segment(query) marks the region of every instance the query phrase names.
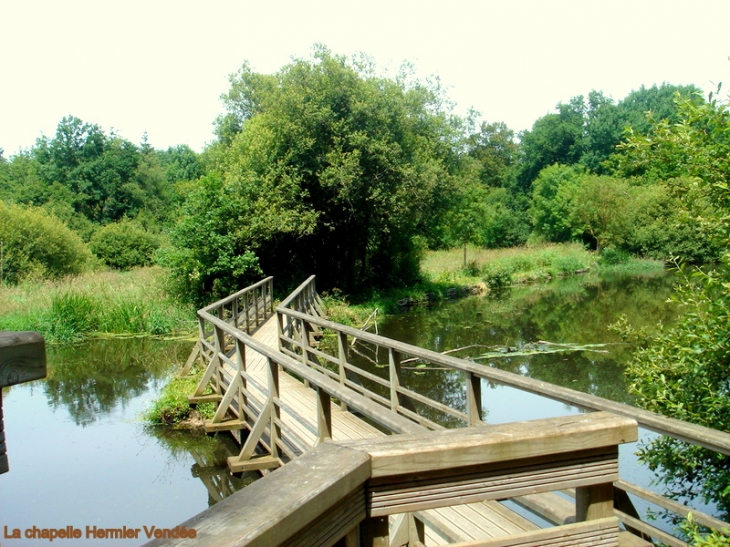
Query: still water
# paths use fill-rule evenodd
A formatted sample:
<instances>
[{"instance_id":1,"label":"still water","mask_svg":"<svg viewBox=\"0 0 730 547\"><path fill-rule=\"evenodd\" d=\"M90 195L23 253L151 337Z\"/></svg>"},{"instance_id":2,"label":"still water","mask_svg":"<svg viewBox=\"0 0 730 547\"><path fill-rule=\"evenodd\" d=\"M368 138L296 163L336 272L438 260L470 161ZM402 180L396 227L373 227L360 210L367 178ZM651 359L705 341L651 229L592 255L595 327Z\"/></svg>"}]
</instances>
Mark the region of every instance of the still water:
<instances>
[{"instance_id":1,"label":"still water","mask_svg":"<svg viewBox=\"0 0 730 547\"><path fill-rule=\"evenodd\" d=\"M108 542L86 537L86 527L140 529L139 539L113 540L113 545L140 545L147 540L144 527L171 528L214 503L221 492L229 494L251 481L253 477L233 478L226 473L225 460L235 448L226 435L213 438L171 432L144 424L140 417L169 377L185 360L193 344L135 340L97 340L71 347L58 348L48 345L48 379L16 386L3 392L3 408L10 472L0 476L0 545L7 547L31 545L51 545L47 540L25 538L26 530L74 527L82 531L81 539L55 539L52 545L100 545ZM5 539L6 526L9 532L19 529L23 539Z\"/></svg>"},{"instance_id":2,"label":"still water","mask_svg":"<svg viewBox=\"0 0 730 547\"><path fill-rule=\"evenodd\" d=\"M54 540L53 545L100 545L99 539L86 538L86 527L141 529L137 539L114 540L113 545L140 545L147 540L145 527L171 528L253 480L254 476L232 477L227 474L224 460L236 450L225 433L212 438L171 432L145 425L140 418L169 376L183 364L193 344L132 340L92 341L75 347L48 348L49 378L11 388L3 393L6 436L11 472L0 476L0 544L4 547L50 544L29 539L3 539L3 531L18 529L23 534L32 527L61 529L70 526L81 530L84 538L72 540ZM675 279L669 274L639 277L604 279L584 276L554 281L545 285L515 288L497 297L471 297L399 315L378 326L380 334L438 351L480 345L455 355L622 402L630 402L621 368L631 351L606 327L624 314L637 327L673 322L674 308L666 303ZM484 383L483 400L487 422L494 423L570 414L578 411L563 404ZM456 381L443 372L412 369L407 382L443 400L459 397L451 390ZM582 346L582 350L526 355L539 342ZM648 472L634 469L626 478L640 484L649 484Z\"/></svg>"}]
</instances>

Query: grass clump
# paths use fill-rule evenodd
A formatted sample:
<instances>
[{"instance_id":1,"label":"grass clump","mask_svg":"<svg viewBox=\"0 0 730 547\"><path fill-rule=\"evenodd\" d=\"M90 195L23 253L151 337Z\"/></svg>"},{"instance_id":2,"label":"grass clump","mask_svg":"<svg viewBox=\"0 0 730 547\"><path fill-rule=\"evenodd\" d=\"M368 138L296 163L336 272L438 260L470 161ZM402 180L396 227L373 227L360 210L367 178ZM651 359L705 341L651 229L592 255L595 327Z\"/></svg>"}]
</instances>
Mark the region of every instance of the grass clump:
<instances>
[{"instance_id":1,"label":"grass clump","mask_svg":"<svg viewBox=\"0 0 730 547\"><path fill-rule=\"evenodd\" d=\"M204 403L197 405L195 409L190 406L187 399L188 395L193 394L203 374L203 370L199 369L187 376L181 377L173 377L167 385L163 388L160 396L144 414L144 419L150 423L165 425L180 425L189 422L199 422L204 419L211 419L215 412L215 405L211 403Z\"/></svg>"}]
</instances>

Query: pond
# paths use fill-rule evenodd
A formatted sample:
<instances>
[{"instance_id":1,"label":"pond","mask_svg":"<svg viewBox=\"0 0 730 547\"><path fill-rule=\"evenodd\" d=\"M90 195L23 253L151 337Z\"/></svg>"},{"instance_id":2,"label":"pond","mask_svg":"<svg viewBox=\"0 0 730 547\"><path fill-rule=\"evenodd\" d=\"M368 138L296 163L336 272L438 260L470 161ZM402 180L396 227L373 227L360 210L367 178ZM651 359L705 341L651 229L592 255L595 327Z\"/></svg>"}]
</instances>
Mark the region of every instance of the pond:
<instances>
[{"instance_id":1,"label":"pond","mask_svg":"<svg viewBox=\"0 0 730 547\"><path fill-rule=\"evenodd\" d=\"M256 478L251 475L238 479L228 475L225 460L236 448L227 434L209 438L147 426L140 417L169 378L184 362L193 344L132 339L128 340L95 340L72 347L48 347L48 378L3 391L4 420L10 472L0 476L0 544L7 547L43 544L37 539L4 539L5 527L20 530L23 536L27 530L73 527L82 530L83 538L74 540L56 539L52 545L101 545L100 539L86 538L86 527L111 528L138 528L143 530L139 539L114 540L114 545L140 545L147 540L143 527L171 528Z\"/></svg>"},{"instance_id":2,"label":"pond","mask_svg":"<svg viewBox=\"0 0 730 547\"><path fill-rule=\"evenodd\" d=\"M48 348L49 372L47 379L13 387L3 393L6 435L11 472L0 476L0 526L25 532L33 527L61 529L70 526L86 532L86 527L142 529L138 539L114 540L115 545L140 545L147 540L143 527L172 528L255 479L255 474L232 478L226 471L225 459L236 450L226 433L213 438L172 432L144 424L140 417L169 377L183 364L193 343L134 340L95 340L74 347ZM675 311L666 302L674 282L673 275L605 279L583 276L559 280L544 285L514 288L497 297L470 297L398 315L378 326L380 334L438 351L480 345L455 355L468 356L480 362L619 401L630 402L621 368L630 350L606 327L625 314L635 326L655 326L658 322L671 323ZM514 389L495 386L483 386L484 419L492 423L570 414L578 410L529 395L518 398ZM437 372L413 370L410 378L424 391L448 396L448 381ZM541 348L556 348L545 343L581 346L582 350L524 355L538 341ZM99 545L98 539L84 537L78 540L54 540L54 545ZM3 547L38 545L38 540L0 538ZM628 476L629 480L647 485L646 477ZM481 358L488 351L492 358Z\"/></svg>"}]
</instances>

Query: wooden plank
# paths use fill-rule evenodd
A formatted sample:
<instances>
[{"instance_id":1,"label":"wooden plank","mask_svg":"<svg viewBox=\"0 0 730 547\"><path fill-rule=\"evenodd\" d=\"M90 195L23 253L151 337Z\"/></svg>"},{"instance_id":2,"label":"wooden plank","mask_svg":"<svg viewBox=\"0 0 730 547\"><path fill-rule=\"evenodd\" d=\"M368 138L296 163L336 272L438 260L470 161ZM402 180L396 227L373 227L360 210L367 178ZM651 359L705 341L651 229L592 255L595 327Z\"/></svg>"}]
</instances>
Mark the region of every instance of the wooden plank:
<instances>
[{"instance_id":1,"label":"wooden plank","mask_svg":"<svg viewBox=\"0 0 730 547\"><path fill-rule=\"evenodd\" d=\"M261 478L235 494L187 521L181 525L197 530L195 540L160 539L147 543L149 547L194 545L198 547L217 547L223 545L246 545L252 547L266 547L283 544L314 522L324 513L340 504L351 494L361 488L369 475L368 459L366 455L325 442L310 453L288 463L280 469ZM266 499L268 503L262 504L261 499Z\"/></svg>"},{"instance_id":2,"label":"wooden plank","mask_svg":"<svg viewBox=\"0 0 730 547\"><path fill-rule=\"evenodd\" d=\"M546 520L554 524L566 524L575 520L575 504L574 500L569 500L555 493L550 492L544 493L519 496L511 500L535 514L539 515Z\"/></svg>"},{"instance_id":3,"label":"wooden plank","mask_svg":"<svg viewBox=\"0 0 730 547\"><path fill-rule=\"evenodd\" d=\"M637 437L637 423L633 420L601 412L588 414L496 425L489 428L475 427L436 431L428 436L410 434L381 440L374 444L367 441L352 441L342 445L366 451L372 456L372 478L416 472L444 470L459 466L466 466L537 457L564 452L571 452L635 441Z\"/></svg>"},{"instance_id":4,"label":"wooden plank","mask_svg":"<svg viewBox=\"0 0 730 547\"><path fill-rule=\"evenodd\" d=\"M212 394L208 395L203 395L199 396L189 395L187 398L189 405L195 405L210 402L214 402L216 403L222 400L223 396L218 394Z\"/></svg>"},{"instance_id":5,"label":"wooden plank","mask_svg":"<svg viewBox=\"0 0 730 547\"><path fill-rule=\"evenodd\" d=\"M39 333L30 331L21 331L19 332L0 332L0 387L10 386L43 378L47 375L45 341Z\"/></svg>"},{"instance_id":6,"label":"wooden plank","mask_svg":"<svg viewBox=\"0 0 730 547\"><path fill-rule=\"evenodd\" d=\"M448 475L436 478L433 474L429 478L410 482L406 478L400 483L379 484L377 480L372 480L369 492L372 514L387 514L421 510L434 507L492 499L502 499L571 487L586 488L596 484L607 482L609 486L618 475L618 462L615 454L604 457L598 455L590 460L582 458L576 463L569 460L565 462L547 460L539 465L520 465L519 461L508 465L480 466L465 477L456 475L452 481ZM595 513L591 512L588 518L596 518ZM611 489L611 502L613 498Z\"/></svg>"},{"instance_id":7,"label":"wooden plank","mask_svg":"<svg viewBox=\"0 0 730 547\"><path fill-rule=\"evenodd\" d=\"M512 535L506 538L496 538L451 544L450 547L541 547L545 546L564 547L618 547L618 520L614 517L572 524Z\"/></svg>"},{"instance_id":8,"label":"wooden plank","mask_svg":"<svg viewBox=\"0 0 730 547\"><path fill-rule=\"evenodd\" d=\"M649 490L636 485L620 480L613 485L620 489L682 516L686 516L691 512L694 520L699 524L717 530L730 529L730 523L718 519L696 509L692 509L677 502L659 495Z\"/></svg>"},{"instance_id":9,"label":"wooden plank","mask_svg":"<svg viewBox=\"0 0 730 547\"><path fill-rule=\"evenodd\" d=\"M630 532L626 531L619 531L619 547L654 547L654 544L635 535Z\"/></svg>"}]
</instances>

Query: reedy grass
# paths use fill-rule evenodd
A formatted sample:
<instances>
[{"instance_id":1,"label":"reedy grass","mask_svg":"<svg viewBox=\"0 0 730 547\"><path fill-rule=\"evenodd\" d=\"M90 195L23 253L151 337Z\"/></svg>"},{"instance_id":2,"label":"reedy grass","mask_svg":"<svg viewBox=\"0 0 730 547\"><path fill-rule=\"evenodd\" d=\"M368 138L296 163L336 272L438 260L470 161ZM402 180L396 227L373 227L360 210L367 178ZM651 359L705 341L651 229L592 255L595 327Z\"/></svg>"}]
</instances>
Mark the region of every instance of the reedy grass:
<instances>
[{"instance_id":1,"label":"reedy grass","mask_svg":"<svg viewBox=\"0 0 730 547\"><path fill-rule=\"evenodd\" d=\"M189 376L174 376L163 389L160 395L153 403L143 416L144 420L155 424L166 425L175 425L190 419L192 410L186 397L194 392L204 372L201 368L193 371ZM215 405L211 403L204 403L196 406L201 419L212 418L215 412Z\"/></svg>"},{"instance_id":2,"label":"reedy grass","mask_svg":"<svg viewBox=\"0 0 730 547\"><path fill-rule=\"evenodd\" d=\"M169 298L162 285L163 270L157 266L122 272L115 271L95 272L56 281L27 281L13 287L0 287L0 330L38 330L49 342L70 342L89 336L110 335L145 335L160 336L193 332L195 315L192 307L183 305Z\"/></svg>"}]
</instances>

